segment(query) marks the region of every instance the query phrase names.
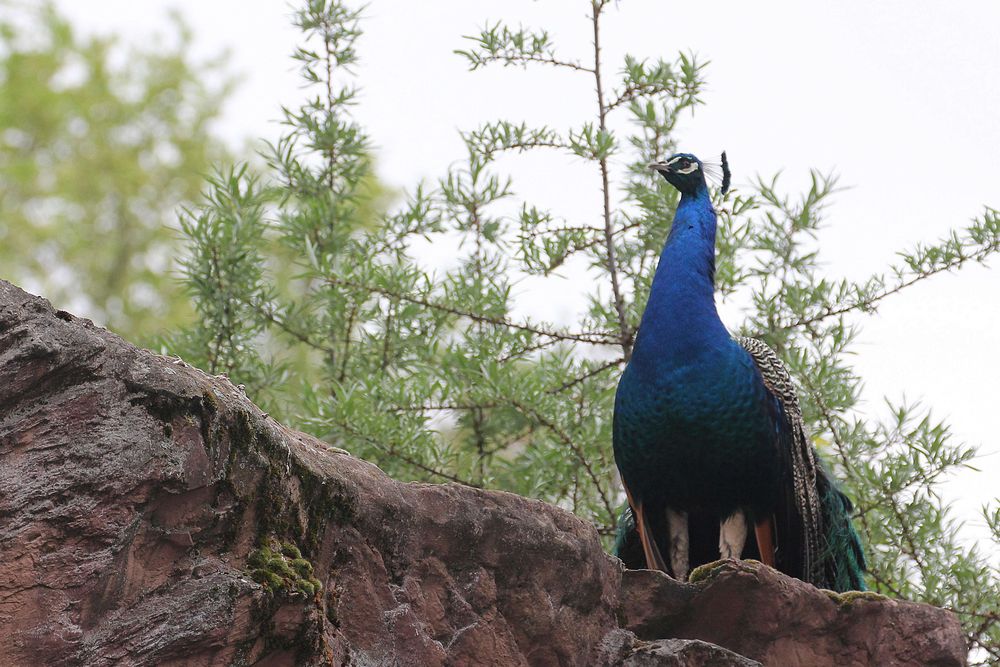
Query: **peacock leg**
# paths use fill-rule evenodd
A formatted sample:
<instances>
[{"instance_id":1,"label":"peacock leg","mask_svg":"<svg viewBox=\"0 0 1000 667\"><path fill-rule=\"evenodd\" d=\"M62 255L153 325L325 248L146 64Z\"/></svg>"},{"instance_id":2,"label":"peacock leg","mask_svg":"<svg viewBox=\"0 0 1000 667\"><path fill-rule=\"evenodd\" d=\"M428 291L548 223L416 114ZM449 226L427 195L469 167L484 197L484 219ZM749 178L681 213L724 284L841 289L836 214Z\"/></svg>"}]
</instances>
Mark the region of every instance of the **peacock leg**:
<instances>
[{"instance_id":1,"label":"peacock leg","mask_svg":"<svg viewBox=\"0 0 1000 667\"><path fill-rule=\"evenodd\" d=\"M632 508L636 521L636 525L648 569L666 571L666 565L653 537L652 532L647 521L642 503L634 500L628 488L623 481L623 485L629 504Z\"/></svg>"},{"instance_id":2,"label":"peacock leg","mask_svg":"<svg viewBox=\"0 0 1000 667\"><path fill-rule=\"evenodd\" d=\"M770 516L765 519L755 523L755 534L760 555L761 562L768 566L775 567L775 551L773 535L773 523Z\"/></svg>"},{"instance_id":3,"label":"peacock leg","mask_svg":"<svg viewBox=\"0 0 1000 667\"><path fill-rule=\"evenodd\" d=\"M633 508L636 516L640 539L644 552L648 569L666 571L666 565L656 543L644 512L643 505L640 503Z\"/></svg>"},{"instance_id":4,"label":"peacock leg","mask_svg":"<svg viewBox=\"0 0 1000 667\"><path fill-rule=\"evenodd\" d=\"M719 551L722 559L740 559L747 536L747 524L745 514L741 511L737 511L720 523Z\"/></svg>"},{"instance_id":5,"label":"peacock leg","mask_svg":"<svg viewBox=\"0 0 1000 667\"><path fill-rule=\"evenodd\" d=\"M686 581L689 567L689 543L688 516L687 512L675 511L668 507L666 514L670 534L669 551L670 564L675 578L680 581Z\"/></svg>"}]
</instances>

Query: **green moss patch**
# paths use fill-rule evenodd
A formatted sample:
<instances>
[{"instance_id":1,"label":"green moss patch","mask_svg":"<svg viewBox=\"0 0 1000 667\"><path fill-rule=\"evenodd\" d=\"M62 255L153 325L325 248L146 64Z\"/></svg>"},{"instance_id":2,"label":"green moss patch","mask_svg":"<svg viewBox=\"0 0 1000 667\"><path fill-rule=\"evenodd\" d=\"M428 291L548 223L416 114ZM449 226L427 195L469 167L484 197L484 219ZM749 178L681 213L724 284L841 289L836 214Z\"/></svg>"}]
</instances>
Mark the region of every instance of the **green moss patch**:
<instances>
[{"instance_id":1,"label":"green moss patch","mask_svg":"<svg viewBox=\"0 0 1000 667\"><path fill-rule=\"evenodd\" d=\"M848 591L843 593L835 594L831 597L836 601L838 605L846 605L860 600L880 602L889 600L890 598L872 591Z\"/></svg>"},{"instance_id":2,"label":"green moss patch","mask_svg":"<svg viewBox=\"0 0 1000 667\"><path fill-rule=\"evenodd\" d=\"M312 563L303 558L299 548L291 543L280 541L274 538L268 538L260 547L249 554L247 562L251 578L266 588L272 594L290 597L312 598L322 591L322 583L314 576Z\"/></svg>"},{"instance_id":3,"label":"green moss patch","mask_svg":"<svg viewBox=\"0 0 1000 667\"><path fill-rule=\"evenodd\" d=\"M688 578L688 583L697 583L701 581L709 579L716 575L719 571L728 565L727 560L717 560L697 567L692 570Z\"/></svg>"}]
</instances>

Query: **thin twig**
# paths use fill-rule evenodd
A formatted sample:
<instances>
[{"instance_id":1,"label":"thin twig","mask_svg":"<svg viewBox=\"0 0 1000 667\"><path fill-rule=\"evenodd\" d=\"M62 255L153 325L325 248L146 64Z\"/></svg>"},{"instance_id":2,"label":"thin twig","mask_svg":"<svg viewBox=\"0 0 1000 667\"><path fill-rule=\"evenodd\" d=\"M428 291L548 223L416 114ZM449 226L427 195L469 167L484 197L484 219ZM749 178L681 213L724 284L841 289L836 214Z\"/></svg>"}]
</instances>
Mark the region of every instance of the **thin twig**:
<instances>
[{"instance_id":1,"label":"thin twig","mask_svg":"<svg viewBox=\"0 0 1000 667\"><path fill-rule=\"evenodd\" d=\"M326 75L325 83L327 95L327 111L332 117L336 105L333 87L333 82L334 56L328 36L332 27L325 20L323 23L324 33L323 38L325 54L324 52ZM334 190L335 180L334 174L337 160L337 156L332 144L328 150L327 185L330 190Z\"/></svg>"},{"instance_id":2,"label":"thin twig","mask_svg":"<svg viewBox=\"0 0 1000 667\"><path fill-rule=\"evenodd\" d=\"M383 340L381 361L380 368L383 372L388 368L389 362L390 343L393 320L393 315L395 308L395 303L390 303L387 314Z\"/></svg>"},{"instance_id":3,"label":"thin twig","mask_svg":"<svg viewBox=\"0 0 1000 667\"><path fill-rule=\"evenodd\" d=\"M394 457L427 473L449 481L477 488L483 488L478 484L458 477L431 467L405 454L399 453L393 445L388 445L372 437L358 431L344 422L334 422L337 426L353 436L362 440L373 446L389 456Z\"/></svg>"},{"instance_id":4,"label":"thin twig","mask_svg":"<svg viewBox=\"0 0 1000 667\"><path fill-rule=\"evenodd\" d=\"M572 232L595 233L599 233L603 232L603 228L590 225L577 225L573 226L565 226L552 228L534 229L530 229L524 232L523 236L530 239L533 239L546 234Z\"/></svg>"},{"instance_id":5,"label":"thin twig","mask_svg":"<svg viewBox=\"0 0 1000 667\"><path fill-rule=\"evenodd\" d=\"M344 332L343 349L343 354L337 382L343 382L346 376L348 365L349 353L352 342L351 334L354 328L355 322L360 305L355 299L352 305Z\"/></svg>"},{"instance_id":6,"label":"thin twig","mask_svg":"<svg viewBox=\"0 0 1000 667\"><path fill-rule=\"evenodd\" d=\"M250 304L255 311L269 323L277 327L282 331L291 336L300 342L312 348L326 353L332 356L336 354L335 347L314 341L309 335L293 328L284 320L276 316L272 311L257 304Z\"/></svg>"},{"instance_id":7,"label":"thin twig","mask_svg":"<svg viewBox=\"0 0 1000 667\"><path fill-rule=\"evenodd\" d=\"M504 403L494 402L485 402L483 403L427 403L415 405L403 406L395 406L389 409L390 412L422 412L445 411L470 411L478 409L487 409L500 407Z\"/></svg>"},{"instance_id":8,"label":"thin twig","mask_svg":"<svg viewBox=\"0 0 1000 667\"><path fill-rule=\"evenodd\" d=\"M561 142L549 141L526 141L502 145L483 150L483 155L490 156L509 151L517 150L524 151L539 148L548 148L572 150L572 146Z\"/></svg>"},{"instance_id":9,"label":"thin twig","mask_svg":"<svg viewBox=\"0 0 1000 667\"><path fill-rule=\"evenodd\" d=\"M626 103L643 96L650 96L666 92L672 96L676 96L676 91L663 90L663 87L657 84L643 84L641 85L631 85L625 88L619 96L606 107L607 111L611 111Z\"/></svg>"},{"instance_id":10,"label":"thin twig","mask_svg":"<svg viewBox=\"0 0 1000 667\"><path fill-rule=\"evenodd\" d=\"M557 394L569 389L582 382L609 369L625 362L624 357L614 359L585 373L584 374L566 382L558 387L546 390L546 393Z\"/></svg>"},{"instance_id":11,"label":"thin twig","mask_svg":"<svg viewBox=\"0 0 1000 667\"><path fill-rule=\"evenodd\" d=\"M557 436L573 453L587 473L598 493L612 523L615 521L615 512L609 501L599 478L580 448L571 437L562 430L557 424L534 408L515 400L511 404L527 415L533 418Z\"/></svg>"},{"instance_id":12,"label":"thin twig","mask_svg":"<svg viewBox=\"0 0 1000 667\"><path fill-rule=\"evenodd\" d=\"M334 277L327 277L327 281L332 284L357 289L362 289L379 294L388 298L397 299L475 321L523 331L560 340L569 340L597 345L616 345L619 341L615 338L599 334L562 332L543 328L525 323L519 323L503 318L492 317L472 312L419 297L396 292L372 285L364 285Z\"/></svg>"},{"instance_id":13,"label":"thin twig","mask_svg":"<svg viewBox=\"0 0 1000 667\"><path fill-rule=\"evenodd\" d=\"M815 315L799 319L776 327L772 331L776 332L789 330L816 323L826 319L856 310L864 310L914 284L932 276L960 267L965 263L971 261L981 261L999 249L994 245L990 245L969 256L958 257L940 266L923 273L918 274L907 280L876 294L869 298L857 300L839 307L829 307Z\"/></svg>"},{"instance_id":14,"label":"thin twig","mask_svg":"<svg viewBox=\"0 0 1000 667\"><path fill-rule=\"evenodd\" d=\"M478 56L478 61L477 65L493 62L504 62L509 64L515 62L523 63L532 62L550 65L589 73L594 71L580 64L569 61L565 61L549 56L545 56L538 54L509 54L503 55L494 55Z\"/></svg>"},{"instance_id":15,"label":"thin twig","mask_svg":"<svg viewBox=\"0 0 1000 667\"><path fill-rule=\"evenodd\" d=\"M606 249L608 271L611 279L614 304L618 318L619 330L618 343L622 348L624 356L627 360L631 355L631 343L623 296L619 280L618 269L614 241L610 195L609 167L606 157L600 157L599 162L602 184L603 206L604 238ZM595 63L592 71L594 75L599 116L599 128L602 133L607 131L606 117L608 110L605 104L601 73L600 14L605 4L605 0L593 0L592 5L593 42Z\"/></svg>"},{"instance_id":16,"label":"thin twig","mask_svg":"<svg viewBox=\"0 0 1000 667\"><path fill-rule=\"evenodd\" d=\"M498 359L499 363L503 363L520 358L524 355L541 350L554 345L558 345L561 341L557 339L550 338L542 340L508 353Z\"/></svg>"}]
</instances>

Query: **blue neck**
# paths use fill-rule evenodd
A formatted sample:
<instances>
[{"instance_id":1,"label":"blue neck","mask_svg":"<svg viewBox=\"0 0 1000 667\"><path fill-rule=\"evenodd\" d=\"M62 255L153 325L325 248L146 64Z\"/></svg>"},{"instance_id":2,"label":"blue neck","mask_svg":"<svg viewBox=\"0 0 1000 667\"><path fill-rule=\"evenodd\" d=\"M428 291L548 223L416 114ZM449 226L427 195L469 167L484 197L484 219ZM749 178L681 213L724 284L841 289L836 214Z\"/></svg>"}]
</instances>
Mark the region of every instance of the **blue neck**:
<instances>
[{"instance_id":1,"label":"blue neck","mask_svg":"<svg viewBox=\"0 0 1000 667\"><path fill-rule=\"evenodd\" d=\"M632 363L655 372L659 369L676 367L688 363L708 348L716 348L730 342L730 336L719 318L714 301L714 283L716 216L706 186L702 186L696 193L682 195L669 236L660 257L633 351Z\"/></svg>"}]
</instances>

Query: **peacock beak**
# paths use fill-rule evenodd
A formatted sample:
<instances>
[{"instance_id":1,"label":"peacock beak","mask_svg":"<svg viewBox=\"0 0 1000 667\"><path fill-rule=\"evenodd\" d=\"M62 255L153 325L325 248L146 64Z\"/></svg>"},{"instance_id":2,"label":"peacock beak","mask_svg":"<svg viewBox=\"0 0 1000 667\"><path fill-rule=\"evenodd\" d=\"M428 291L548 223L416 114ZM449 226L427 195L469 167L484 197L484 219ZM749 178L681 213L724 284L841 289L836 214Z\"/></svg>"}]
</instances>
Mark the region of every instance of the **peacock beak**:
<instances>
[{"instance_id":1,"label":"peacock beak","mask_svg":"<svg viewBox=\"0 0 1000 667\"><path fill-rule=\"evenodd\" d=\"M668 163L660 161L662 162L655 162L647 164L647 168L658 172L667 171L669 168Z\"/></svg>"}]
</instances>

